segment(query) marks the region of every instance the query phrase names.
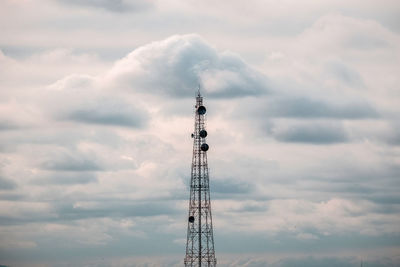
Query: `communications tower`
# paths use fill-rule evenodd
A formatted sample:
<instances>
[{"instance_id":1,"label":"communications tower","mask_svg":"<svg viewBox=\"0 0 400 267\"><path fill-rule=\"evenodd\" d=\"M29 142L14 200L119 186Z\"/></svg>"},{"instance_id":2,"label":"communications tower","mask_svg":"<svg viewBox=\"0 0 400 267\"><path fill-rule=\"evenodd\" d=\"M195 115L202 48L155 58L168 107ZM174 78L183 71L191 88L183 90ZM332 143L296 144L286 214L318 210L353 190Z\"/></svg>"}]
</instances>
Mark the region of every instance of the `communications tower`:
<instances>
[{"instance_id":1,"label":"communications tower","mask_svg":"<svg viewBox=\"0 0 400 267\"><path fill-rule=\"evenodd\" d=\"M193 143L193 152L191 169L190 192L189 208L187 234L186 253L184 260L185 267L212 267L216 266L216 261L214 247L211 207L209 183L209 173L207 159L207 150L210 148L206 142L207 132L205 128L206 113L206 109L203 103L203 98L200 94L200 89L196 98L194 132L192 133Z\"/></svg>"}]
</instances>

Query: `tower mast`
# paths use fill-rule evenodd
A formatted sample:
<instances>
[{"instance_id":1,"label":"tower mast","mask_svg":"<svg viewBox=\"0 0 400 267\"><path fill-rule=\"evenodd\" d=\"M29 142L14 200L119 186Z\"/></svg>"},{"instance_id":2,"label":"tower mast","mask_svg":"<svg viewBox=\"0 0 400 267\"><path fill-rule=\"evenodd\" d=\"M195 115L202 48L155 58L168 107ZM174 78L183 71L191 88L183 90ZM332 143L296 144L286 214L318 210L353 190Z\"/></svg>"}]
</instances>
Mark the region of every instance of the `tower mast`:
<instances>
[{"instance_id":1,"label":"tower mast","mask_svg":"<svg viewBox=\"0 0 400 267\"><path fill-rule=\"evenodd\" d=\"M200 87L196 97L194 133L192 135L194 140L193 145L193 151L191 171L189 210L187 233L186 254L184 261L185 267L212 267L216 266L216 261L214 247L211 207L209 183L209 173L207 159L207 152L209 147L206 142L207 132L205 128L205 119L206 109L203 103L203 98L200 93Z\"/></svg>"}]
</instances>

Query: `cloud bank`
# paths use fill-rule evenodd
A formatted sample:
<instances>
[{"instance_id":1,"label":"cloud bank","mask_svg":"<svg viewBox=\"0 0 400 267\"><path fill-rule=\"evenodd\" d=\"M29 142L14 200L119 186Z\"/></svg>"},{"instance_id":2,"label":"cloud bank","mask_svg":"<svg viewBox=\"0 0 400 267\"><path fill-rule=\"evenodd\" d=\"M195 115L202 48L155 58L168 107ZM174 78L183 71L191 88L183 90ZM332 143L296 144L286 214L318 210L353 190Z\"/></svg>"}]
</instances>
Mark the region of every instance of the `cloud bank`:
<instances>
[{"instance_id":1,"label":"cloud bank","mask_svg":"<svg viewBox=\"0 0 400 267\"><path fill-rule=\"evenodd\" d=\"M278 4L272 1L254 1L244 6L236 1L228 3L186 2L97 1L73 2L43 0L40 11L32 2L5 1L1 5L3 33L0 39L0 241L1 264L23 266L111 266L181 266L184 252L188 192L191 158L194 96L199 84L207 106L210 180L218 266L354 266L363 261L366 266L398 266L400 197L398 193L399 153L398 63L400 44L397 27L389 19L397 4L390 1L384 6L368 1ZM199 34L176 34L182 32Z\"/></svg>"}]
</instances>

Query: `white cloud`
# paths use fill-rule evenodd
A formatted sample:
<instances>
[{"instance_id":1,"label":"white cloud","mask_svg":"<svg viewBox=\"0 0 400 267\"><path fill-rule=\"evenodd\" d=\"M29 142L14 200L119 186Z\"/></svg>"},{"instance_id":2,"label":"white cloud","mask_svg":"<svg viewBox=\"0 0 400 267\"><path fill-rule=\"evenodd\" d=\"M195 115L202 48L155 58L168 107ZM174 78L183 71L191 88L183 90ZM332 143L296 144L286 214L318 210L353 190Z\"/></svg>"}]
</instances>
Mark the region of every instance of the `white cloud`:
<instances>
[{"instance_id":1,"label":"white cloud","mask_svg":"<svg viewBox=\"0 0 400 267\"><path fill-rule=\"evenodd\" d=\"M346 257L368 244L371 265L380 261L382 255L396 263L399 206L398 185L398 73L399 38L397 33L386 28L390 23L378 18L391 13L392 2L383 5L357 1L313 3L306 1L296 3L252 1L245 6L239 1L213 3L190 1L183 3L177 1L155 2L153 7L136 12L118 12L134 1L115 2L91 1L83 5L44 1L40 10L35 10L36 2L3 2L1 25L7 25L0 39L0 149L1 153L0 200L1 209L0 238L11 241L0 249L0 256L7 256L9 264L22 265L23 258L40 257L49 266L66 264L103 266L133 263L139 266L172 266L182 264L184 248L185 232L190 165L193 98L197 84L201 83L207 107L209 155L217 256L220 266L294 266L293 256L304 266L324 266L352 264L358 260ZM165 258L126 256L162 252L172 255ZM321 252L326 258L309 258L304 248ZM110 257L107 263L85 257L90 254ZM195 32L201 34L175 35L182 32ZM50 264L49 253L58 259ZM224 256L223 252L246 254ZM22 255L19 260L9 255Z\"/></svg>"},{"instance_id":2,"label":"white cloud","mask_svg":"<svg viewBox=\"0 0 400 267\"><path fill-rule=\"evenodd\" d=\"M165 40L152 43L135 50L124 58L118 61L105 77L106 82L115 87L115 80L117 86L129 90L149 93L166 94L181 97L192 97L198 84L202 85L206 93L211 96L222 97L231 97L263 94L268 91L266 78L248 65L236 55L229 53L219 53L197 35L185 35L183 36L173 36Z\"/></svg>"}]
</instances>

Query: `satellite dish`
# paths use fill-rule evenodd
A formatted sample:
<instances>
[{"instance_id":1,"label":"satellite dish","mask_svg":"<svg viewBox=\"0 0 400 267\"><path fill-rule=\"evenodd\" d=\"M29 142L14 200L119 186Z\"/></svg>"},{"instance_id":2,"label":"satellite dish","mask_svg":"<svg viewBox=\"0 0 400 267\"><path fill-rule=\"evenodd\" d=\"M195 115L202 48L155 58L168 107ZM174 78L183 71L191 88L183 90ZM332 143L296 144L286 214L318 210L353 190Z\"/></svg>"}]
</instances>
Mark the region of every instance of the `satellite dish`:
<instances>
[{"instance_id":1,"label":"satellite dish","mask_svg":"<svg viewBox=\"0 0 400 267\"><path fill-rule=\"evenodd\" d=\"M200 131L199 134L201 138L205 138L207 135L207 131L203 129L203 130Z\"/></svg>"},{"instance_id":2,"label":"satellite dish","mask_svg":"<svg viewBox=\"0 0 400 267\"><path fill-rule=\"evenodd\" d=\"M209 148L208 144L204 143L201 145L201 150L205 152L205 150L206 152Z\"/></svg>"},{"instance_id":3,"label":"satellite dish","mask_svg":"<svg viewBox=\"0 0 400 267\"><path fill-rule=\"evenodd\" d=\"M195 222L194 221L194 216L189 216L188 221L191 223Z\"/></svg>"},{"instance_id":4,"label":"satellite dish","mask_svg":"<svg viewBox=\"0 0 400 267\"><path fill-rule=\"evenodd\" d=\"M197 113L200 115L204 115L206 112L206 108L204 106L200 106L199 108L198 106Z\"/></svg>"}]
</instances>

